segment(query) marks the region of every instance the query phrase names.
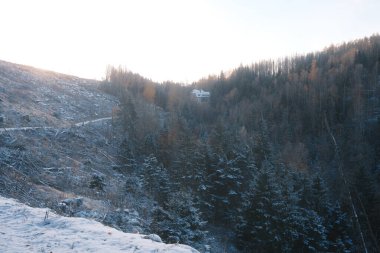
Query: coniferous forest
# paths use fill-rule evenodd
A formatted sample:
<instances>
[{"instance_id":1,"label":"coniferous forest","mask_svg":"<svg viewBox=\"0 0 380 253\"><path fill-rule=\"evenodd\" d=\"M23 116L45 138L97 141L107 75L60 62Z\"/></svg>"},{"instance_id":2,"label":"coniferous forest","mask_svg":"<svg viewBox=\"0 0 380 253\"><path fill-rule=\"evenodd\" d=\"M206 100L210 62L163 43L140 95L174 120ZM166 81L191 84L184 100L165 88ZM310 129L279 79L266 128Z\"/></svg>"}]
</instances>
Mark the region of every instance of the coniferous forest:
<instances>
[{"instance_id":1,"label":"coniferous forest","mask_svg":"<svg viewBox=\"0 0 380 253\"><path fill-rule=\"evenodd\" d=\"M170 82L156 83L123 68L109 67L100 88L119 97L120 103L115 123L121 133L120 161L124 166L119 170L129 177L124 193L135 198L148 197L156 202L151 211L150 230L167 242L178 242L193 245L206 241L209 234L224 234L226 243L241 252L379 252L380 242L380 35L328 47L323 51L273 60L263 61L205 78L188 86ZM191 96L192 89L202 89L211 93L207 101L199 102ZM230 252L228 248L220 248L221 252Z\"/></svg>"}]
</instances>

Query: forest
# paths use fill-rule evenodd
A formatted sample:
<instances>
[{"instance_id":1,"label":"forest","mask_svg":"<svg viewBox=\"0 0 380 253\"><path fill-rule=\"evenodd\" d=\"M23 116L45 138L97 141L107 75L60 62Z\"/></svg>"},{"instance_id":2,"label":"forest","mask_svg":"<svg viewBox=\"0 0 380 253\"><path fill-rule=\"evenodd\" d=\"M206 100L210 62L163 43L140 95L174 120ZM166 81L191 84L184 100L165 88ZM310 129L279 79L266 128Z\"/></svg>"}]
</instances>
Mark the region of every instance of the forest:
<instances>
[{"instance_id":1,"label":"forest","mask_svg":"<svg viewBox=\"0 0 380 253\"><path fill-rule=\"evenodd\" d=\"M279 59L262 61L202 79L188 86L172 82L156 83L124 68L108 67L100 89L119 97L119 108L115 122L120 129L123 138L120 153L121 172L129 176L125 189L125 196L146 197L154 201L149 228L168 242L178 242L196 246L207 241L209 234L223 234L226 242L240 252L380 252L380 38L379 34L370 37L327 47L322 51ZM199 102L190 95L194 88L209 91L211 95L207 101ZM221 246L221 251L231 252Z\"/></svg>"}]
</instances>

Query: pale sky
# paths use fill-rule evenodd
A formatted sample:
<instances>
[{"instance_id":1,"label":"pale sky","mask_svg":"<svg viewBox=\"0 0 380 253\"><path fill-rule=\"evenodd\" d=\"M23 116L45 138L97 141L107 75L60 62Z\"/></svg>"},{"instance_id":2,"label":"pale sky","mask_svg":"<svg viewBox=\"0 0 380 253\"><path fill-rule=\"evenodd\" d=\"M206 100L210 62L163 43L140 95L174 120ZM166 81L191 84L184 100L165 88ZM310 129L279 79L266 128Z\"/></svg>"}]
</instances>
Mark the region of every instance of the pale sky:
<instances>
[{"instance_id":1,"label":"pale sky","mask_svg":"<svg viewBox=\"0 0 380 253\"><path fill-rule=\"evenodd\" d=\"M0 0L0 59L89 78L103 79L107 65L120 66L158 82L169 80L180 82L191 82L212 74L219 74L221 70L227 71L237 67L241 64L250 64L263 59L272 59L321 50L329 45L357 39L380 32L380 0L212 0L48 0Z\"/></svg>"}]
</instances>

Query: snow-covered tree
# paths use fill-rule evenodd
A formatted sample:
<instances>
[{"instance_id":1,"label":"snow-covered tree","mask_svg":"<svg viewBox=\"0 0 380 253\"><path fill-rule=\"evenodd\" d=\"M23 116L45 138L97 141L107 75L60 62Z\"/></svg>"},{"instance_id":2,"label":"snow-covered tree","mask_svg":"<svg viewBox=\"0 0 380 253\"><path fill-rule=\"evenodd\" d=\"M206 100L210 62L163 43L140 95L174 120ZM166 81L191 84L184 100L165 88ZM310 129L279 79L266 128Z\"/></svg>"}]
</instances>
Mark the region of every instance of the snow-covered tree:
<instances>
[{"instance_id":1,"label":"snow-covered tree","mask_svg":"<svg viewBox=\"0 0 380 253\"><path fill-rule=\"evenodd\" d=\"M166 202L168 192L170 188L169 183L169 179L167 171L157 160L157 158L152 154L144 159L144 163L142 165L140 176L142 182L145 189L154 199L160 203Z\"/></svg>"},{"instance_id":2,"label":"snow-covered tree","mask_svg":"<svg viewBox=\"0 0 380 253\"><path fill-rule=\"evenodd\" d=\"M245 206L236 228L238 240L238 245L247 252L252 248L257 249L257 252L318 252L325 251L328 245L327 238L327 232L325 227L323 218L316 212L310 209L304 208L299 205L299 193L294 185L295 181L291 180L292 176L285 176L284 168L275 167L270 161L265 160L260 169L249 193L246 200L249 204Z\"/></svg>"},{"instance_id":3,"label":"snow-covered tree","mask_svg":"<svg viewBox=\"0 0 380 253\"><path fill-rule=\"evenodd\" d=\"M162 207L158 207L153 213L153 220L151 224L151 229L158 234L167 242L174 243L178 242L188 244L193 244L202 240L206 234L205 227L206 223L201 216L199 209L194 201L193 196L188 192L181 191L170 193L168 200Z\"/></svg>"},{"instance_id":4,"label":"snow-covered tree","mask_svg":"<svg viewBox=\"0 0 380 253\"><path fill-rule=\"evenodd\" d=\"M336 203L333 207L328 210L328 214L326 218L327 228L327 238L329 242L328 249L329 252L340 252L345 253L350 252L354 252L352 236L351 233L352 229L352 225L350 220L347 214L343 212L339 203Z\"/></svg>"}]
</instances>

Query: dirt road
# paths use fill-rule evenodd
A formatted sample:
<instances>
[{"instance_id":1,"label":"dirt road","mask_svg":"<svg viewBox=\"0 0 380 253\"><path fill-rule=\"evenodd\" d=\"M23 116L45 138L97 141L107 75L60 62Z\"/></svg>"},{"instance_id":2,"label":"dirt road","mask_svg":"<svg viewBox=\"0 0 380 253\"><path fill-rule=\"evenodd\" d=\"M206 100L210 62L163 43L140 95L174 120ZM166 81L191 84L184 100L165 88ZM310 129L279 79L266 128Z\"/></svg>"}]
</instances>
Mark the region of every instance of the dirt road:
<instances>
[{"instance_id":1,"label":"dirt road","mask_svg":"<svg viewBox=\"0 0 380 253\"><path fill-rule=\"evenodd\" d=\"M43 130L50 129L57 129L54 127L50 127L46 126L44 127L23 127L5 128L0 128L0 134L5 132L16 131L21 131L34 130L45 129ZM100 118L92 120L75 123L74 126L79 127L84 126L88 124L95 123L103 121L112 120L112 117L103 117L105 118Z\"/></svg>"}]
</instances>

